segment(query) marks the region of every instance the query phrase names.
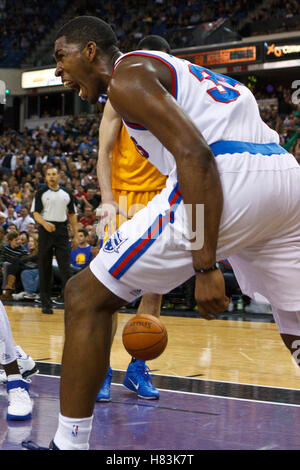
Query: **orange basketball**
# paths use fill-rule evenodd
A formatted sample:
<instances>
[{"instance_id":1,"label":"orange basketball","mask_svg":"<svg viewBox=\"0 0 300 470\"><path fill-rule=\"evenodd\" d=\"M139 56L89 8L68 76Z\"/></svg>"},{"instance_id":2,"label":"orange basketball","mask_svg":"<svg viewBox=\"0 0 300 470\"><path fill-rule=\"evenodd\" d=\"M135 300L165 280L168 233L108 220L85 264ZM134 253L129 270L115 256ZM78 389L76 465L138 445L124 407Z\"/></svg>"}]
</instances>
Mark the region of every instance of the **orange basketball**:
<instances>
[{"instance_id":1,"label":"orange basketball","mask_svg":"<svg viewBox=\"0 0 300 470\"><path fill-rule=\"evenodd\" d=\"M127 322L123 330L122 338L124 346L128 353L134 358L145 361L157 358L162 354L166 347L168 340L167 330L161 321L152 315L144 314L135 316Z\"/></svg>"}]
</instances>

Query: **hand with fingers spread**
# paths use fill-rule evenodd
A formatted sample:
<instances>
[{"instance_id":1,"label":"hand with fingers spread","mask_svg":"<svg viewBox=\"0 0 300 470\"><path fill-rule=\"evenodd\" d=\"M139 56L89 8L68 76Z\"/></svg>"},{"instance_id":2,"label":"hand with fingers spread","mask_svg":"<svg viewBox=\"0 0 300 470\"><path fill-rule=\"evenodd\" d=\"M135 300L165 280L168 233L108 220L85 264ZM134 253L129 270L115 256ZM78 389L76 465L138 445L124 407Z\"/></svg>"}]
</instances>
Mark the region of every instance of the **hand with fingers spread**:
<instances>
[{"instance_id":1,"label":"hand with fingers spread","mask_svg":"<svg viewBox=\"0 0 300 470\"><path fill-rule=\"evenodd\" d=\"M222 272L218 269L212 271L201 273L196 273L195 296L196 303L197 303L200 315L208 320L214 319L218 313L225 311L228 307L229 303L229 299L226 295L224 278Z\"/></svg>"},{"instance_id":2,"label":"hand with fingers spread","mask_svg":"<svg viewBox=\"0 0 300 470\"><path fill-rule=\"evenodd\" d=\"M128 216L120 207L115 201L109 201L111 202L102 203L100 207L97 208L96 213L96 217L99 217L99 221L96 231L99 238L103 239L107 236L110 237L113 232L117 229L117 214L121 215L128 219Z\"/></svg>"}]
</instances>

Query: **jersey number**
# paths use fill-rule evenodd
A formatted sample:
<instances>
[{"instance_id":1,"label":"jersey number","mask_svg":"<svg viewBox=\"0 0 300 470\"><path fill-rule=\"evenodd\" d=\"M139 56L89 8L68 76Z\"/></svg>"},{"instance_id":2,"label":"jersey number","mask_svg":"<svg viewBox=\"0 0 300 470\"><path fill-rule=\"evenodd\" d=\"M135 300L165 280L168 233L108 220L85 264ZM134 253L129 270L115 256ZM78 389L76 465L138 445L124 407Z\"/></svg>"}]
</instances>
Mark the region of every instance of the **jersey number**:
<instances>
[{"instance_id":1,"label":"jersey number","mask_svg":"<svg viewBox=\"0 0 300 470\"><path fill-rule=\"evenodd\" d=\"M190 71L201 83L204 80L210 80L213 84L213 86L207 90L207 93L216 101L223 103L228 103L236 100L241 95L235 88L235 86L240 83L231 78L208 70L200 66L199 66L193 64L188 66Z\"/></svg>"},{"instance_id":2,"label":"jersey number","mask_svg":"<svg viewBox=\"0 0 300 470\"><path fill-rule=\"evenodd\" d=\"M134 144L137 149L142 156L147 159L149 158L149 154L143 147L139 145L135 138L131 136L132 137L130 137Z\"/></svg>"}]
</instances>

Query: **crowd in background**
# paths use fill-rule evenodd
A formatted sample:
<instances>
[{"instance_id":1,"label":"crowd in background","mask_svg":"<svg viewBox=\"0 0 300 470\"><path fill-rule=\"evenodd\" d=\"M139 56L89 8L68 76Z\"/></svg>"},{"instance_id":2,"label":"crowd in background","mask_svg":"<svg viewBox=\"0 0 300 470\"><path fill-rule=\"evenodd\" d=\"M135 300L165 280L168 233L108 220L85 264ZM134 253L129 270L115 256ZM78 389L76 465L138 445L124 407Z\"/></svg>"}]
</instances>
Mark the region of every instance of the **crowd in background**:
<instances>
[{"instance_id":1,"label":"crowd in background","mask_svg":"<svg viewBox=\"0 0 300 470\"><path fill-rule=\"evenodd\" d=\"M24 132L9 130L0 136L0 262L3 290L8 277L3 269L3 263L9 261L6 257L7 249L11 243L10 237L12 232L19 234L13 240L14 250L22 249L22 256L29 255L28 236L38 238L38 227L30 212L34 196L38 188L45 184L45 175L47 168L55 166L58 170L60 177L60 184L72 191L76 200L78 224L78 228L86 230L83 245L87 244L93 248L93 256L97 253L101 242L96 235L95 216L95 209L99 206L101 198L97 181L96 171L98 140L99 116L80 115L70 117L62 124L54 123L49 127L47 126L30 130L25 128ZM72 230L70 225L70 245L72 240ZM14 256L20 256L15 251Z\"/></svg>"},{"instance_id":2,"label":"crowd in background","mask_svg":"<svg viewBox=\"0 0 300 470\"><path fill-rule=\"evenodd\" d=\"M108 0L48 0L42 3L37 0L28 0L25 5L21 0L0 0L0 67L15 67L28 64L33 65L50 65L48 62L44 64L42 57L31 58L30 55L35 48L51 30L57 26L57 21L72 8L72 16L91 15L100 17L112 25L118 38L122 51L127 52L136 48L137 44L144 35L155 34L161 35L167 39L172 49L187 47L198 45L199 36L193 34L194 29L199 25L211 25L221 19L229 20L233 29L243 37L265 32L278 31L277 18L281 21L280 27L282 31L292 28L297 29L300 23L300 0L294 0L284 3L274 0L270 0L267 4L261 0L229 0L225 2L221 0L189 0L182 2L175 0L141 0L137 3L133 0L117 0L112 2ZM249 13L254 16L247 21ZM272 18L268 15L272 9Z\"/></svg>"},{"instance_id":3,"label":"crowd in background","mask_svg":"<svg viewBox=\"0 0 300 470\"><path fill-rule=\"evenodd\" d=\"M91 115L83 114L68 117L65 121L53 123L22 131L7 128L0 137L0 276L2 276L2 291L9 273L5 267L12 255L25 259L35 257L38 228L30 212L35 193L45 182L46 169L53 166L59 170L60 183L74 194L77 208L78 228L84 230L84 244L93 247L93 257L103 242L97 238L95 210L102 200L97 179L98 130L102 113ZM255 21L251 20L251 28L244 25L244 35L258 34L261 23L268 21L270 30L269 8L272 3L272 22L276 32L276 20L285 18L280 27L288 29L288 24L297 23L300 12L300 0L292 0L283 4L276 0L269 0L268 5L260 0L241 0L224 2L220 0L188 0L182 3L175 0L142 0L137 4L132 0L101 1L95 0L48 0L42 5L36 0L28 0L25 5L19 0L0 0L0 67L13 66L6 61L14 59L14 66L24 62L33 47L55 26L58 19L72 6L74 15L97 15L112 25L124 52L134 49L141 38L150 34L161 35L167 39L173 49L195 45L195 37L192 33L194 27L207 22L213 22L220 18L229 18L237 30L249 13L254 14ZM274 85L258 86L255 78L247 83L259 101L261 116L268 125L279 133L281 145L294 154L300 164L300 109L291 86ZM70 243L73 237L70 225ZM30 278L29 293L33 284ZM35 278L35 293L38 284ZM19 285L20 290L25 286Z\"/></svg>"},{"instance_id":4,"label":"crowd in background","mask_svg":"<svg viewBox=\"0 0 300 470\"><path fill-rule=\"evenodd\" d=\"M229 0L225 3L221 0L188 0L184 3L177 0L141 0L138 4L133 0L117 0L113 2L105 1L100 3L96 0L89 0L76 10L78 15L88 14L97 15L113 26L122 49L125 52L135 49L141 38L150 34L161 35L167 39L172 49L196 46L195 38L192 32L192 28L203 23L212 23L221 18L229 18L234 25L238 25L241 20L247 16L249 12L262 3L261 0Z\"/></svg>"},{"instance_id":5,"label":"crowd in background","mask_svg":"<svg viewBox=\"0 0 300 470\"><path fill-rule=\"evenodd\" d=\"M286 2L282 2L281 0L273 0L261 5L261 7L256 10L251 18L239 31L242 37L250 36L272 34L298 30L300 25L300 0L290 0ZM270 16L270 10L272 13Z\"/></svg>"},{"instance_id":6,"label":"crowd in background","mask_svg":"<svg viewBox=\"0 0 300 470\"><path fill-rule=\"evenodd\" d=\"M19 0L0 0L0 67L15 67L19 65L31 51L43 38L55 24L56 20L62 15L70 2L66 0L49 0L42 2L35 0L26 0L26 2Z\"/></svg>"},{"instance_id":7,"label":"crowd in background","mask_svg":"<svg viewBox=\"0 0 300 470\"><path fill-rule=\"evenodd\" d=\"M85 114L69 117L62 123L56 121L52 124L32 129L25 128L23 132L10 129L0 136L0 247L6 247L9 243L8 237L10 232L17 232L19 236L15 243L28 250L28 236L37 238L37 225L30 214L32 202L36 191L41 185L45 184L45 175L47 168L54 166L58 169L60 177L60 184L70 190L75 195L79 228L86 230L86 243L94 248L94 255L98 250L101 243L96 234L96 222L95 209L99 206L101 199L96 170L98 146L98 131L101 118L101 113L90 115ZM268 125L277 130L280 136L281 145L294 154L300 163L300 121L299 106L293 103L292 97L293 89L280 86L274 87L270 86L263 90L255 93L260 105L261 116ZM3 261L0 250L0 267ZM70 241L72 236L70 227Z\"/></svg>"},{"instance_id":8,"label":"crowd in background","mask_svg":"<svg viewBox=\"0 0 300 470\"><path fill-rule=\"evenodd\" d=\"M282 84L275 87L269 85L264 93L260 92L255 93L255 94L260 106L260 110L262 118L270 127L278 132L280 139L280 144L287 150L293 154L300 163L300 116L299 93L291 87L284 87Z\"/></svg>"}]
</instances>

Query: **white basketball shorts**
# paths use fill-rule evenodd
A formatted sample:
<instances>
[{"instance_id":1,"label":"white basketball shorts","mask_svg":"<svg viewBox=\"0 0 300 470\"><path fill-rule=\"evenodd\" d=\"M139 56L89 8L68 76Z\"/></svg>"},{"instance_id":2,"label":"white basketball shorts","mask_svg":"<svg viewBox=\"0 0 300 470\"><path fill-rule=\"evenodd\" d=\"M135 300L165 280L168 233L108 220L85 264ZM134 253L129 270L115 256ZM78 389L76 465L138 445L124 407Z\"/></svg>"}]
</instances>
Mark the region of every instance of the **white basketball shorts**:
<instances>
[{"instance_id":1,"label":"white basketball shorts","mask_svg":"<svg viewBox=\"0 0 300 470\"><path fill-rule=\"evenodd\" d=\"M259 293L268 299L272 306L288 311L300 311L300 168L294 157L287 153L276 144L249 144L248 152L233 145L234 154L228 151L218 154L216 160L220 175L224 198L224 204L220 228L217 253L218 261L227 258L231 263L238 281L243 292L251 297ZM186 211L178 184L173 180L169 180L165 189L131 219L123 224L104 245L97 256L90 264L90 268L96 278L115 294L128 302L148 292L165 294L194 275Z\"/></svg>"}]
</instances>

